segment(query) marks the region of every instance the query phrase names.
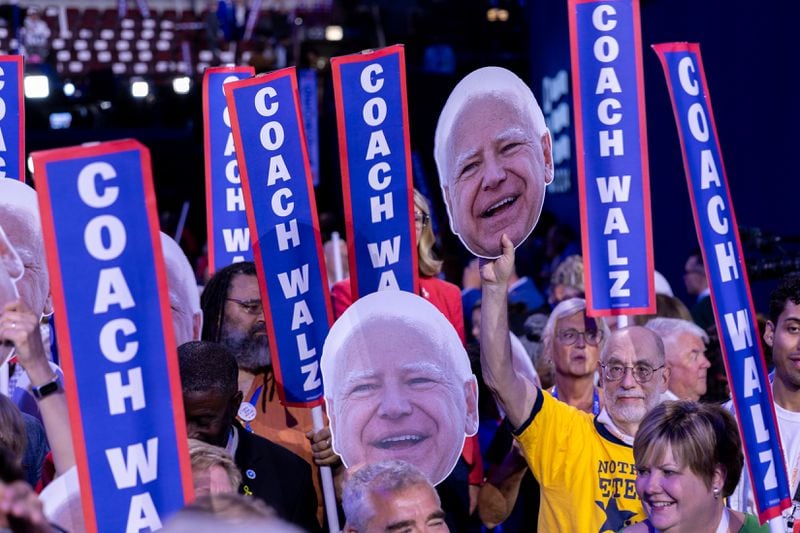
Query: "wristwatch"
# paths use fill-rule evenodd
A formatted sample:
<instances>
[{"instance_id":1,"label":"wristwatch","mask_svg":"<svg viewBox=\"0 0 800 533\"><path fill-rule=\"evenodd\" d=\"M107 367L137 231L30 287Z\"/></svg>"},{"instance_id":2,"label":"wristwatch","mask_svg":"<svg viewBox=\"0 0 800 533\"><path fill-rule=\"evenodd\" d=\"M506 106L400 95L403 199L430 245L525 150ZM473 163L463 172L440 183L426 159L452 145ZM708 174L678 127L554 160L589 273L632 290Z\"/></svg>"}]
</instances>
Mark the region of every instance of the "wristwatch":
<instances>
[{"instance_id":1,"label":"wristwatch","mask_svg":"<svg viewBox=\"0 0 800 533\"><path fill-rule=\"evenodd\" d=\"M61 381L60 377L56 375L48 382L40 386L31 386L31 393L36 399L38 401L52 394L62 390Z\"/></svg>"}]
</instances>

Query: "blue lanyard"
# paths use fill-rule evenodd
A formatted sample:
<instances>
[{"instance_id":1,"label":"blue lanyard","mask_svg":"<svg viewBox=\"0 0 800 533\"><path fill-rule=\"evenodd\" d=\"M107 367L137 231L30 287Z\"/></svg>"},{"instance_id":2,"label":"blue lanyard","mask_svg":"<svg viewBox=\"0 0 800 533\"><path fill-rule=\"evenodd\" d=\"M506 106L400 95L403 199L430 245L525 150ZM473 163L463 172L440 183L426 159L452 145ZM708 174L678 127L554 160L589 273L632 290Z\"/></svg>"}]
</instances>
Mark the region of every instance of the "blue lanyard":
<instances>
[{"instance_id":1,"label":"blue lanyard","mask_svg":"<svg viewBox=\"0 0 800 533\"><path fill-rule=\"evenodd\" d=\"M257 405L258 399L263 388L263 385L260 385L255 391L252 397L249 402L253 405L257 412ZM250 420L245 422L245 427L248 432L252 432L250 424Z\"/></svg>"},{"instance_id":2,"label":"blue lanyard","mask_svg":"<svg viewBox=\"0 0 800 533\"><path fill-rule=\"evenodd\" d=\"M599 396L596 388L593 388L592 414L597 416L600 412L600 405ZM552 387L552 391L551 395L558 400L558 394L556 384Z\"/></svg>"}]
</instances>

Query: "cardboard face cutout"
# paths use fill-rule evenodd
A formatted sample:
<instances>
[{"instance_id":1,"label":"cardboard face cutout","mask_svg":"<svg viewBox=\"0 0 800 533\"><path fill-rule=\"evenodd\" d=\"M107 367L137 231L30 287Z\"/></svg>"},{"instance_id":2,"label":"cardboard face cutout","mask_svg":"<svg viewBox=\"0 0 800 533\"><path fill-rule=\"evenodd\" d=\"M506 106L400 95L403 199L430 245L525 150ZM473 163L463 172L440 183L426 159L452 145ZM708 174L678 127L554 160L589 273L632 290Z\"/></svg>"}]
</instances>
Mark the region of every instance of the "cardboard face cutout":
<instances>
[{"instance_id":1,"label":"cardboard face cutout","mask_svg":"<svg viewBox=\"0 0 800 533\"><path fill-rule=\"evenodd\" d=\"M552 143L539 105L527 85L511 71L497 67L484 67L469 74L453 89L441 113L436 129L434 155L452 230L458 235L464 245L477 257L496 258L501 254L500 240L503 233L507 233L516 248L531 234L537 222L542 208L546 187L553 179Z\"/></svg>"},{"instance_id":2,"label":"cardboard face cutout","mask_svg":"<svg viewBox=\"0 0 800 533\"><path fill-rule=\"evenodd\" d=\"M379 291L357 300L333 325L325 343L321 362L326 399L333 437L332 446L347 468L389 459L404 460L418 467L434 485L440 482L452 471L462 450L465 437L476 434L478 424L476 379L471 372L468 357L454 328L434 306L419 296L403 291Z\"/></svg>"},{"instance_id":3,"label":"cardboard face cutout","mask_svg":"<svg viewBox=\"0 0 800 533\"><path fill-rule=\"evenodd\" d=\"M16 281L21 278L24 271L22 262L7 238L1 226L0 227L0 310L9 302L17 300L19 297L16 285ZM0 343L0 365L2 365L10 354L13 348Z\"/></svg>"}]
</instances>

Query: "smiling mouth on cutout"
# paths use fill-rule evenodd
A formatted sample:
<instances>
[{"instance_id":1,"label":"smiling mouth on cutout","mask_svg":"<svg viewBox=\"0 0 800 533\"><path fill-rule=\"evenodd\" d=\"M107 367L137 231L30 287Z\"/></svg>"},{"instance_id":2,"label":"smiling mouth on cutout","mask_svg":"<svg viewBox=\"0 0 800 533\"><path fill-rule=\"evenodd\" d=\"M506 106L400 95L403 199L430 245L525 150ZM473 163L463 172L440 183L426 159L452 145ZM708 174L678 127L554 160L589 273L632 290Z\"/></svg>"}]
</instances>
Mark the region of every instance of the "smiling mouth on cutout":
<instances>
[{"instance_id":1,"label":"smiling mouth on cutout","mask_svg":"<svg viewBox=\"0 0 800 533\"><path fill-rule=\"evenodd\" d=\"M384 450L402 450L414 447L428 439L428 436L426 436L415 434L401 434L399 435L391 436L376 440L371 443L372 446Z\"/></svg>"},{"instance_id":2,"label":"smiling mouth on cutout","mask_svg":"<svg viewBox=\"0 0 800 533\"><path fill-rule=\"evenodd\" d=\"M480 216L482 218L490 218L506 210L515 203L519 196L517 195L507 197L493 204L488 208L481 213Z\"/></svg>"}]
</instances>

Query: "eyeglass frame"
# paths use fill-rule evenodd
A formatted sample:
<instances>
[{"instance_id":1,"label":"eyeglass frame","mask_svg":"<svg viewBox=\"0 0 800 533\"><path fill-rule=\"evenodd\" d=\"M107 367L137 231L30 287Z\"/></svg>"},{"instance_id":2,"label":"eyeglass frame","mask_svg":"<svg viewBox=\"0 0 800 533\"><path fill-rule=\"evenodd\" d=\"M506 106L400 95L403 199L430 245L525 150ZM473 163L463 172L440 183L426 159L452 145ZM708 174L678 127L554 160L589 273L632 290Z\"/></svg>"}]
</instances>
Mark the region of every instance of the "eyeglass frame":
<instances>
[{"instance_id":1,"label":"eyeglass frame","mask_svg":"<svg viewBox=\"0 0 800 533\"><path fill-rule=\"evenodd\" d=\"M416 213L415 212L414 217L415 224L419 223L423 228L427 226L430 222L430 216L427 214L423 213L419 213L421 220L417 221L418 214Z\"/></svg>"},{"instance_id":2,"label":"eyeglass frame","mask_svg":"<svg viewBox=\"0 0 800 533\"><path fill-rule=\"evenodd\" d=\"M640 385L651 381L657 371L664 369L667 365L663 364L658 367L654 368L646 364L641 364L628 366L619 364L613 364L613 366L617 366L623 368L623 372L621 376L615 379L609 377L607 369L610 364L601 362L599 365L602 369L602 375L605 380L611 382L623 381L629 369L633 378ZM650 370L651 372L647 378L642 380L636 376L635 369L638 366L642 366Z\"/></svg>"},{"instance_id":3,"label":"eyeglass frame","mask_svg":"<svg viewBox=\"0 0 800 533\"><path fill-rule=\"evenodd\" d=\"M558 330L555 336L560 342L566 346L571 346L578 342L578 336L582 337L585 345L595 347L599 346L602 342L604 338L604 334L602 330L598 328L593 331L594 334L600 335L596 343L588 342L587 334L592 332L592 330L584 330L580 331L574 328L565 328L567 329ZM561 338L561 333L572 331L577 334L576 338L571 342L566 341Z\"/></svg>"},{"instance_id":4,"label":"eyeglass frame","mask_svg":"<svg viewBox=\"0 0 800 533\"><path fill-rule=\"evenodd\" d=\"M263 314L263 302L259 299L241 300L234 298L227 297L225 301L231 301L237 304L244 309L247 314L254 315ZM256 304L260 309L253 308Z\"/></svg>"}]
</instances>

